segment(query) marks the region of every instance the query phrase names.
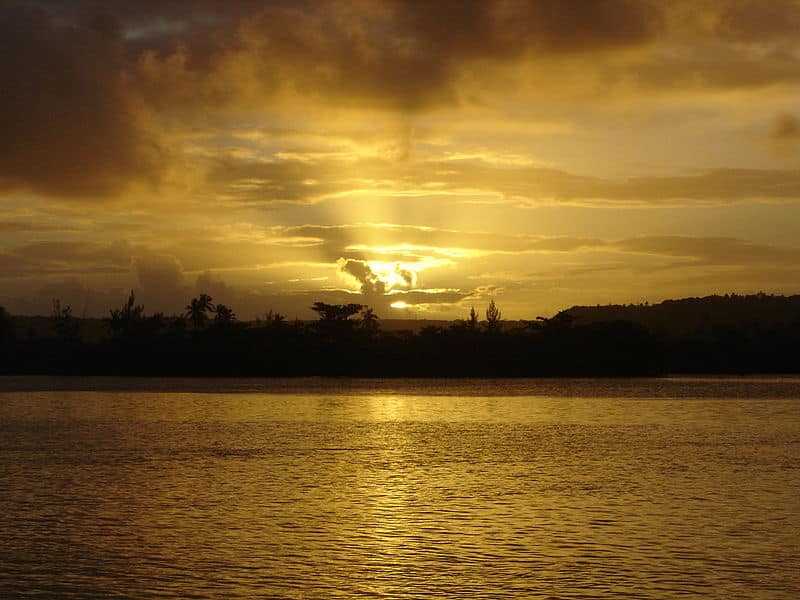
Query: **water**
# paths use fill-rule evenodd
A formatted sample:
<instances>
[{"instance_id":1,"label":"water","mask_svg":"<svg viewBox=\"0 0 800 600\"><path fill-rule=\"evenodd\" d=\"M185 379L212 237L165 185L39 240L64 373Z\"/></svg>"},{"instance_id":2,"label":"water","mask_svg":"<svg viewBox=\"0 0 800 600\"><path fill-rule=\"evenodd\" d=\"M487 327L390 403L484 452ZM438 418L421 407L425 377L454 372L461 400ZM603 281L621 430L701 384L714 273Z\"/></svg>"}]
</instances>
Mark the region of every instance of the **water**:
<instances>
[{"instance_id":1,"label":"water","mask_svg":"<svg viewBox=\"0 0 800 600\"><path fill-rule=\"evenodd\" d=\"M343 598L347 597L558 598L798 598L800 591L800 379L716 379L525 381L362 381L336 380L254 381L0 378L0 523L0 597L81 598Z\"/></svg>"}]
</instances>

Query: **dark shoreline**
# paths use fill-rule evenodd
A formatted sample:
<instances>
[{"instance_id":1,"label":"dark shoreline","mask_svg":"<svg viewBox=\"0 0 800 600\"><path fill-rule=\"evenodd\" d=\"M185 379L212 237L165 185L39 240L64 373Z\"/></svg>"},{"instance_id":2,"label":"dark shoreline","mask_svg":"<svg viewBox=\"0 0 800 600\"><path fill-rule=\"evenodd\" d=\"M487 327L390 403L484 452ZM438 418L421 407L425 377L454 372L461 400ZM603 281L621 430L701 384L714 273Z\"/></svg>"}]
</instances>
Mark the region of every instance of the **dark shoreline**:
<instances>
[{"instance_id":1,"label":"dark shoreline","mask_svg":"<svg viewBox=\"0 0 800 600\"><path fill-rule=\"evenodd\" d=\"M7 317L0 328L0 375L67 375L88 376L301 378L305 377L406 378L494 378L655 377L678 373L688 375L790 375L800 373L800 296L778 297L760 295L744 297L732 296L667 301L651 306L574 307L548 319L529 321L458 321L411 330L384 329L373 313L371 319L323 314L318 321L288 323L281 318L249 323L234 321L192 322L183 317L144 316L139 305L128 311L112 311L112 319L86 322L67 313L35 318L41 330L21 327L26 321ZM363 306L324 306L328 312Z\"/></svg>"},{"instance_id":2,"label":"dark shoreline","mask_svg":"<svg viewBox=\"0 0 800 600\"><path fill-rule=\"evenodd\" d=\"M283 378L181 377L52 376L44 375L0 376L0 393L97 392L126 393L253 394L313 395L342 394L356 396L367 395L446 396L457 395L480 396L496 396L617 397L620 389L627 390L627 396L640 399L650 397L655 383L661 398L691 398L702 393L698 391L710 385L724 388L727 394L734 397L763 396L764 386L771 391L767 397L800 397L800 375L761 375L744 376L714 375L664 376L660 377L598 378L395 378L305 377Z\"/></svg>"}]
</instances>

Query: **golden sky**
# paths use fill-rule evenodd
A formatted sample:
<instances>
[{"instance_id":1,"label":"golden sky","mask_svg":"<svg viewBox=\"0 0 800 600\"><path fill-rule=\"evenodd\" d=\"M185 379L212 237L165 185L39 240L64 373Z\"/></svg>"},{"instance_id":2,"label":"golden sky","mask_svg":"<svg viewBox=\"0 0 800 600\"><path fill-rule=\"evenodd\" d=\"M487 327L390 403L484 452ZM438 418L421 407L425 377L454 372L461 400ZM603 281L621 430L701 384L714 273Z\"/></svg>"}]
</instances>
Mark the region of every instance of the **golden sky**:
<instances>
[{"instance_id":1,"label":"golden sky","mask_svg":"<svg viewBox=\"0 0 800 600\"><path fill-rule=\"evenodd\" d=\"M800 293L800 3L793 0L356 0L104 1L11 0L0 7L0 302L14 313L47 314L56 296L78 313L102 317L134 288L147 311L179 312L191 296L206 291L247 319L272 309L306 319L313 301L366 303L382 317L454 318L495 299L505 318L535 318L575 304L629 303L717 293Z\"/></svg>"}]
</instances>

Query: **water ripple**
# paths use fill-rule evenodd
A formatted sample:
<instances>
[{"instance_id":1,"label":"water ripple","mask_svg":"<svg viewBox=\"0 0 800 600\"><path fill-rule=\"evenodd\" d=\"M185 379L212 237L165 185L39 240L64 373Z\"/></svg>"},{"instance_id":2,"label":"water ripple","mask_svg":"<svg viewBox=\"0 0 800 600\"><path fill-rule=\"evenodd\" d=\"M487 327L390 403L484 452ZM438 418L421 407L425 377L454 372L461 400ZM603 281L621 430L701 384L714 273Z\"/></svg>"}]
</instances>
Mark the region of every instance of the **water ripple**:
<instances>
[{"instance_id":1,"label":"water ripple","mask_svg":"<svg viewBox=\"0 0 800 600\"><path fill-rule=\"evenodd\" d=\"M800 388L794 397L721 397L728 385L689 400L669 398L651 388L645 401L613 396L606 383L596 398L521 396L435 396L337 395L334 389L307 395L76 392L0 392L0 595L4 598L419 598L423 597L488 598L800 598L800 419Z\"/></svg>"}]
</instances>

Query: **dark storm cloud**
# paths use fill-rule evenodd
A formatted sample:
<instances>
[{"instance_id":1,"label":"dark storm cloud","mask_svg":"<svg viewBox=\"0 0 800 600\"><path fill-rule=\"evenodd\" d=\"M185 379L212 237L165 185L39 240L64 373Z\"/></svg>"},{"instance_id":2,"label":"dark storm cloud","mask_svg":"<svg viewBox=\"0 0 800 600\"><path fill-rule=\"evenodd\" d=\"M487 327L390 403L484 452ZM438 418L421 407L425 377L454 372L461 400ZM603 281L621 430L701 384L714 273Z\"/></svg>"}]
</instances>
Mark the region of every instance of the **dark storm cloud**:
<instances>
[{"instance_id":1,"label":"dark storm cloud","mask_svg":"<svg viewBox=\"0 0 800 600\"><path fill-rule=\"evenodd\" d=\"M120 29L114 19L97 17L83 18L68 26L58 26L46 12L24 5L11 3L0 6L0 79L3 89L0 100L0 188L25 187L44 194L64 196L101 196L117 194L132 180L156 182L161 169L161 149L137 124L137 116L123 76L124 50Z\"/></svg>"},{"instance_id":2,"label":"dark storm cloud","mask_svg":"<svg viewBox=\"0 0 800 600\"><path fill-rule=\"evenodd\" d=\"M270 3L243 20L237 34L257 79L266 91L287 83L302 92L337 98L344 101L366 101L400 109L415 110L434 104L454 102L458 94L456 87L462 68L474 61L515 59L530 51L543 55L614 48L643 43L661 30L661 14L647 2L622 0L587 0L510 2L479 0L444 0L435 2L392 1L345 5L322 2L301 4ZM215 60L222 60L222 54L242 56L228 47Z\"/></svg>"},{"instance_id":3,"label":"dark storm cloud","mask_svg":"<svg viewBox=\"0 0 800 600\"><path fill-rule=\"evenodd\" d=\"M277 0L236 0L222 4L211 0L160 2L34 0L5 3L0 10L0 128L0 191L24 187L46 195L73 197L108 197L118 195L136 181L156 186L178 159L164 129L182 118L197 124L234 105L250 110L267 111L273 96L286 91L323 102L411 112L459 101L464 80L490 71L495 63L568 57L589 58L591 70L616 69L608 81L629 80L658 89L701 83L712 87L755 86L800 79L797 59L792 52L776 50L753 58L729 44L701 52L672 51L642 58L635 68L606 66L596 58L605 52L638 47L668 35L668 4L639 0L443 0L431 2L391 0L349 3ZM222 160L210 167L209 182L241 184L227 195L247 202L307 202L348 189L335 170L343 165L320 165L280 163L243 166ZM714 34L720 39L777 39L796 28L797 2L723 2ZM509 175L501 194L551 187L556 198L595 197L601 192L654 196L643 185L670 186L668 180L615 183L540 170L528 174L493 172L492 176ZM686 179L686 197L709 194L695 187L716 187L735 195L741 187L703 181L715 178L741 178L742 173L709 173ZM461 170L461 182L480 179Z\"/></svg>"},{"instance_id":4,"label":"dark storm cloud","mask_svg":"<svg viewBox=\"0 0 800 600\"><path fill-rule=\"evenodd\" d=\"M200 0L176 2L38 2L53 18L68 25L64 31L83 31L81 15L101 15L115 42L111 55L107 49L98 55L124 57L126 78L154 107L187 109L196 104L224 104L251 92L259 98L288 86L300 93L380 104L397 109L416 109L457 99L456 85L464 66L474 61L514 59L532 51L536 56L612 49L645 43L663 30L664 19L657 5L644 0L444 0L433 2L380 1L357 3L262 1L240 0L223 4Z\"/></svg>"},{"instance_id":5,"label":"dark storm cloud","mask_svg":"<svg viewBox=\"0 0 800 600\"><path fill-rule=\"evenodd\" d=\"M529 52L539 57L556 54L603 50L641 44L655 37L663 27L662 15L652 4L641 0L534 0L527 1L445 0L434 2L409 2L399 0L385 3L387 11L376 18L359 20L357 28L328 29L325 18L300 19L293 22L301 35L282 38L284 55L311 69L299 71L322 74L312 85L331 92L364 97L401 108L414 109L430 104L453 101L457 95L455 84L463 67L473 61L515 59ZM275 27L276 19L270 18L269 28Z\"/></svg>"}]
</instances>

